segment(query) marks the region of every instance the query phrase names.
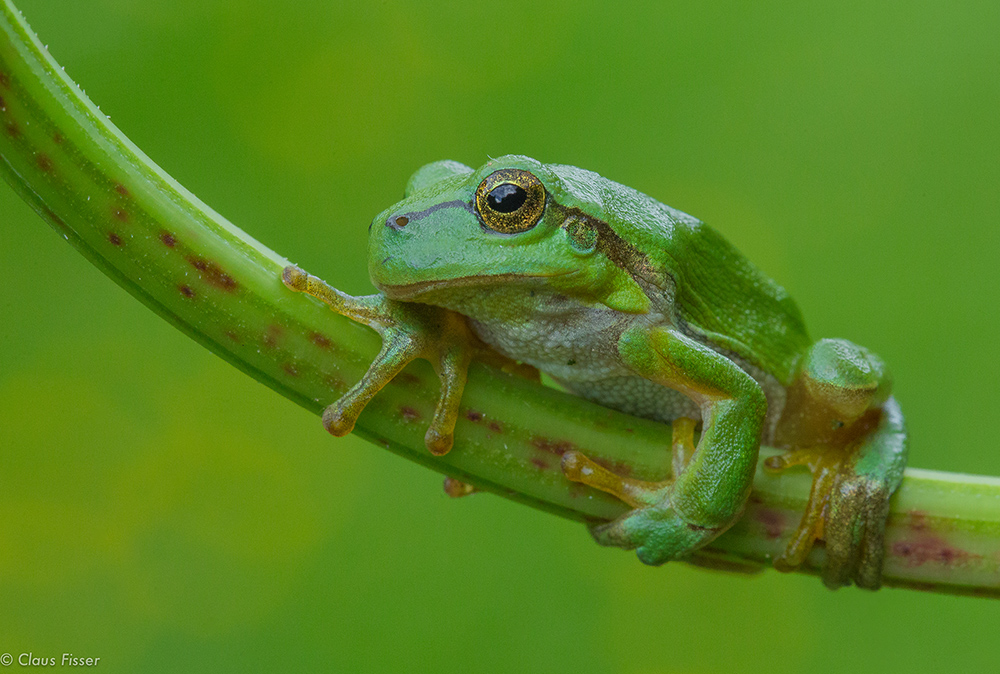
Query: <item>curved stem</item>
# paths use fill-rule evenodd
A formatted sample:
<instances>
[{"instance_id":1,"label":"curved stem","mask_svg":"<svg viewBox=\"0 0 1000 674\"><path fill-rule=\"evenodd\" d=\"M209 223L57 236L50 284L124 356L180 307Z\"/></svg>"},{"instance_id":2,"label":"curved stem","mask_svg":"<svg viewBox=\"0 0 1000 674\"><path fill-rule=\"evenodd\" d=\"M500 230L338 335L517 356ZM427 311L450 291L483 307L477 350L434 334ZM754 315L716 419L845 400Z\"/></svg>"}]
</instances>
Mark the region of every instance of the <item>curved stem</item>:
<instances>
[{"instance_id":1,"label":"curved stem","mask_svg":"<svg viewBox=\"0 0 1000 674\"><path fill-rule=\"evenodd\" d=\"M363 374L380 347L375 333L332 313L312 298L286 290L280 272L288 262L222 218L162 171L101 114L44 49L11 4L3 0L0 18L0 167L12 187L71 244L131 294L207 348L267 386L317 414ZM646 479L661 479L669 473L670 427L617 413L563 393L476 364L472 369L453 451L444 457L431 456L422 440L437 397L437 378L425 362L408 368L374 400L358 421L356 432L390 451L486 490L583 523L602 521L621 514L626 506L611 497L564 479L559 466L561 454L575 448L620 472ZM886 584L947 592L1000 596L1000 480L910 470L894 502L887 538ZM724 569L767 563L782 552L806 504L811 476L792 470L778 478L758 469L750 504L742 521L692 561ZM814 550L802 571L814 571L822 562L822 549Z\"/></svg>"}]
</instances>

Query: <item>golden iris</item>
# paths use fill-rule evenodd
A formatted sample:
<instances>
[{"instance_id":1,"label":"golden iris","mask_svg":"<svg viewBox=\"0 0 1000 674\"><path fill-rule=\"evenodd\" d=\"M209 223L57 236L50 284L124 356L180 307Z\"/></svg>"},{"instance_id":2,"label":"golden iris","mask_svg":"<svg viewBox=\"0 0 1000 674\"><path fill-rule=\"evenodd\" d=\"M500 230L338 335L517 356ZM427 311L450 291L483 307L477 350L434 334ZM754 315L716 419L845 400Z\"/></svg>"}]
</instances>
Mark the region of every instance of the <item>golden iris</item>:
<instances>
[{"instance_id":1,"label":"golden iris","mask_svg":"<svg viewBox=\"0 0 1000 674\"><path fill-rule=\"evenodd\" d=\"M501 169L487 176L479 186L476 193L475 202L476 209L484 225L494 231L504 234L515 234L529 230L539 222L544 211L546 192L539 179L530 172L518 169Z\"/></svg>"}]
</instances>

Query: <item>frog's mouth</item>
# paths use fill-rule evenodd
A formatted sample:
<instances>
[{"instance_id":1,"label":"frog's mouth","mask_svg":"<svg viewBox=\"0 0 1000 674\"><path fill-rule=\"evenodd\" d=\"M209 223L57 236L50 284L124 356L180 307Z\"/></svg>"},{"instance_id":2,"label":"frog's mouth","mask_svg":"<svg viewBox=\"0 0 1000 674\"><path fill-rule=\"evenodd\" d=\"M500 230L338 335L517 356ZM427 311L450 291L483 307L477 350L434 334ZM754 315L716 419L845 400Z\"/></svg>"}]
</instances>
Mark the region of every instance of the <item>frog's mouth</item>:
<instances>
[{"instance_id":1,"label":"frog's mouth","mask_svg":"<svg viewBox=\"0 0 1000 674\"><path fill-rule=\"evenodd\" d=\"M425 301L431 296L439 292L449 292L459 288L470 288L478 286L488 286L495 288L508 284L522 284L534 281L541 282L546 279L571 275L577 273L576 269L550 274L520 274L510 273L475 275L438 280L424 281L407 284L392 285L375 282L376 287L390 299L405 301Z\"/></svg>"}]
</instances>

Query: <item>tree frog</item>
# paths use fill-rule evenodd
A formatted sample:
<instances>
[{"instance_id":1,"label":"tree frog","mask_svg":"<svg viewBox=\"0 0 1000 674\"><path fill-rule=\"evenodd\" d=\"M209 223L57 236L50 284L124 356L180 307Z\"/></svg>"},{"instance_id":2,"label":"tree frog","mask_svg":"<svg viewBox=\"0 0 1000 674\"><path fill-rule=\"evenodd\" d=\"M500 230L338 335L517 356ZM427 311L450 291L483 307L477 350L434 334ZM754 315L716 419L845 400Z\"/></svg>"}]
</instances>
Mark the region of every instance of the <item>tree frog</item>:
<instances>
[{"instance_id":1,"label":"tree frog","mask_svg":"<svg viewBox=\"0 0 1000 674\"><path fill-rule=\"evenodd\" d=\"M442 383L440 397L425 439L430 452L441 455L450 449L468 364L472 358L528 364L546 373L574 393L620 411L673 424L672 478L649 483L613 473L577 451L565 452L561 466L566 479L608 492L632 507L622 518L591 528L598 543L636 550L641 561L655 565L685 557L716 538L738 519L748 498L761 442L787 450L766 463L772 471L805 464L814 474L808 509L775 567L789 571L803 562L817 540L825 541L826 555L822 576L827 587L879 588L889 498L900 483L906 461L906 431L885 364L871 351L842 339L810 340L797 306L783 288L765 276L719 234L691 216L587 170L511 155L493 159L477 170L449 160L423 166L410 178L403 200L375 217L369 228L368 272L381 294L363 297L347 296L294 266L283 271L286 286L315 296L340 313L378 330L384 346L364 378L324 412L324 426L337 436L348 433L367 402L411 360L424 357L433 363Z\"/></svg>"}]
</instances>

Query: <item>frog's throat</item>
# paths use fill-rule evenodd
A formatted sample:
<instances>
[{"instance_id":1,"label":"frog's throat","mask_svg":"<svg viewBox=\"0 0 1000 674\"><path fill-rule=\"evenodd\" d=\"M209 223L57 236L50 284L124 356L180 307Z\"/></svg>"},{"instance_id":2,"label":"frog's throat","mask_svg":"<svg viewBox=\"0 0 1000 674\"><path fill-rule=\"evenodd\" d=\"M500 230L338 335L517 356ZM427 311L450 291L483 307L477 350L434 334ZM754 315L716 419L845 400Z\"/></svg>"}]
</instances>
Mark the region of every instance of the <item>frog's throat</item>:
<instances>
[{"instance_id":1,"label":"frog's throat","mask_svg":"<svg viewBox=\"0 0 1000 674\"><path fill-rule=\"evenodd\" d=\"M420 301L420 297L436 291L453 289L463 287L474 287L480 285L501 285L507 283L514 283L565 276L575 274L576 270L547 274L519 274L511 273L476 275L395 285L375 282L376 287L390 299L402 301Z\"/></svg>"}]
</instances>

